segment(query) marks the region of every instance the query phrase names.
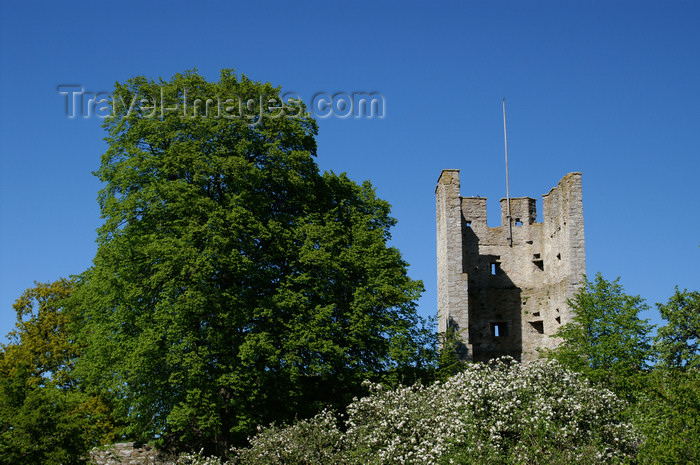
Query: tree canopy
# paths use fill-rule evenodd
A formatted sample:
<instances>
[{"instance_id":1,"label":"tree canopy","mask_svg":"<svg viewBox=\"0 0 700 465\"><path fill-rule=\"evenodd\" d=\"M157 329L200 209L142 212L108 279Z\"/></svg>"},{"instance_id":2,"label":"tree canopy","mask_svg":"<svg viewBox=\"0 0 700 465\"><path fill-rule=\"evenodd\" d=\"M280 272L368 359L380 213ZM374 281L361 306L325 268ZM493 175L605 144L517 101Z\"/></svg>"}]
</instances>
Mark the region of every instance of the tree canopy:
<instances>
[{"instance_id":1,"label":"tree canopy","mask_svg":"<svg viewBox=\"0 0 700 465\"><path fill-rule=\"evenodd\" d=\"M618 278L611 282L607 280L598 272L592 282L586 276L583 285L569 302L574 314L572 322L561 326L554 336L561 338L562 342L551 354L563 364L592 378L598 380L604 377L619 377L646 367L652 354L649 331L654 327L639 317L639 313L649 308L641 297L626 294Z\"/></svg>"},{"instance_id":2,"label":"tree canopy","mask_svg":"<svg viewBox=\"0 0 700 465\"><path fill-rule=\"evenodd\" d=\"M24 465L82 463L81 457L91 448L110 440L115 429L108 406L100 396L87 394L79 389L73 370L76 358L80 355L80 346L76 344L71 329L71 313L65 307L66 300L74 290L74 281L62 279L52 283L40 283L24 292L13 306L17 316L16 328L9 334L10 344L0 346L0 464Z\"/></svg>"},{"instance_id":3,"label":"tree canopy","mask_svg":"<svg viewBox=\"0 0 700 465\"><path fill-rule=\"evenodd\" d=\"M655 347L660 363L666 367L687 368L700 368L700 292L696 291L680 290L676 287L674 294L666 304L657 304L661 317L667 321L667 325L659 328L655 343Z\"/></svg>"},{"instance_id":4,"label":"tree canopy","mask_svg":"<svg viewBox=\"0 0 700 465\"><path fill-rule=\"evenodd\" d=\"M95 175L105 184L98 198L104 223L98 232L98 248L93 267L82 275L77 296L83 339L90 342L76 368L94 388L110 393L121 415L128 419L127 434L148 439L158 437L223 454L231 444L241 443L259 422L286 421L316 413L322 405L344 406L359 392L364 378L415 371L428 334L417 328L416 301L423 285L407 276L407 265L398 250L388 245L393 224L389 204L377 197L369 181L358 185L343 174L321 173L315 161L317 125L299 101L284 102L284 110L251 112L250 101L282 106L278 88L223 70L219 82L209 82L194 71L158 81L137 77L116 85L114 114L104 121L109 146ZM237 117L214 112L215 103L224 101L241 110ZM136 110L129 103L145 98L154 108ZM205 114L207 100L213 110Z\"/></svg>"}]
</instances>

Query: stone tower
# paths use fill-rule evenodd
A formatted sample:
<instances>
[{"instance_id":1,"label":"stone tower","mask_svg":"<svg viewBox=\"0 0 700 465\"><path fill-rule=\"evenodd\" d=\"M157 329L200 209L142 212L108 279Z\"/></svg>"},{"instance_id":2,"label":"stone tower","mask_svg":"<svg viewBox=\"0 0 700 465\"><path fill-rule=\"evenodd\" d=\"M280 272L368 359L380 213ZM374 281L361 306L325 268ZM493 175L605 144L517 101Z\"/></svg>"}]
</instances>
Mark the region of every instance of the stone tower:
<instances>
[{"instance_id":1,"label":"stone tower","mask_svg":"<svg viewBox=\"0 0 700 465\"><path fill-rule=\"evenodd\" d=\"M550 337L561 325L571 321L571 311L567 303L581 284L585 270L585 255L581 173L569 173L543 197L543 223L536 223L536 200L528 197L510 198L511 212L509 221L506 199L501 199L501 226L491 228L487 224L486 198L460 196L459 170L443 170L436 186L437 223L438 307L439 332L445 332L449 326L456 329L463 343L460 348L462 358L477 361L486 361L506 354L522 362L538 358L536 347L553 348L559 341Z\"/></svg>"}]
</instances>

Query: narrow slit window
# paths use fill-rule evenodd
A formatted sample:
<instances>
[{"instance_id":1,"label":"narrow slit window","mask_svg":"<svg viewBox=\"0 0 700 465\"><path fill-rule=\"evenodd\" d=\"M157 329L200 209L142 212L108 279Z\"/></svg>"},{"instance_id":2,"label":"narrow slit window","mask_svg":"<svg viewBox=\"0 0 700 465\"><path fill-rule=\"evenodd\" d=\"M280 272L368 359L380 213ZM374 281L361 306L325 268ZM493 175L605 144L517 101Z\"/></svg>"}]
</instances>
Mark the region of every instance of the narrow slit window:
<instances>
[{"instance_id":1,"label":"narrow slit window","mask_svg":"<svg viewBox=\"0 0 700 465\"><path fill-rule=\"evenodd\" d=\"M516 218L515 221L515 225L518 226L522 226L523 224L520 218Z\"/></svg>"},{"instance_id":2,"label":"narrow slit window","mask_svg":"<svg viewBox=\"0 0 700 465\"><path fill-rule=\"evenodd\" d=\"M491 269L490 267L491 273L491 275L495 275L494 276L497 274L499 268L498 263L494 263L496 262L492 263L491 264Z\"/></svg>"},{"instance_id":3,"label":"narrow slit window","mask_svg":"<svg viewBox=\"0 0 700 465\"><path fill-rule=\"evenodd\" d=\"M507 326L505 322L493 322L495 323L491 323L491 335L495 338L502 338L507 336L508 335Z\"/></svg>"}]
</instances>

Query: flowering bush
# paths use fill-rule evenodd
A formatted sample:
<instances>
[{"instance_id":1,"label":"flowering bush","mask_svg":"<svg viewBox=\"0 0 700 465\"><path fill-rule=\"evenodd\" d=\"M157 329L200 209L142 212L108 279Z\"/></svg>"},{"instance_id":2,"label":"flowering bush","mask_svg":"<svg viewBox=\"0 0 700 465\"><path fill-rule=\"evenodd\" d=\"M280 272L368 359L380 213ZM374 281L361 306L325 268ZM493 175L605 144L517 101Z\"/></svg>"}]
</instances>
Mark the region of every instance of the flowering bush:
<instances>
[{"instance_id":1,"label":"flowering bush","mask_svg":"<svg viewBox=\"0 0 700 465\"><path fill-rule=\"evenodd\" d=\"M519 463L533 463L556 460L565 463L588 461L595 463L623 461L633 456L638 440L629 424L618 421L618 416L625 406L612 392L591 386L586 380L564 369L555 362L538 362L521 365L510 359L499 359L489 365L471 364L463 372L442 383L437 383L429 387L415 386L385 392L378 386L373 386L374 394L350 405L345 438L347 451L354 463L487 463L491 461Z\"/></svg>"},{"instance_id":2,"label":"flowering bush","mask_svg":"<svg viewBox=\"0 0 700 465\"><path fill-rule=\"evenodd\" d=\"M207 457L200 454L190 454L186 453L179 456L174 464L179 465L224 465L225 463L223 460L215 457Z\"/></svg>"},{"instance_id":3,"label":"flowering bush","mask_svg":"<svg viewBox=\"0 0 700 465\"><path fill-rule=\"evenodd\" d=\"M283 428L273 426L265 429L259 428L260 433L251 439L251 446L246 449L233 449L236 458L233 463L248 464L283 465L295 464L316 465L324 465L342 463L341 450L342 433L338 428L335 416L330 412L325 410L311 419L298 421L290 426Z\"/></svg>"},{"instance_id":4,"label":"flowering bush","mask_svg":"<svg viewBox=\"0 0 700 465\"><path fill-rule=\"evenodd\" d=\"M325 411L315 417L284 428L274 427L263 429L252 439L250 448L233 451L236 464L360 464L515 463L622 463L633 459L639 440L631 425L618 419L626 404L610 391L590 385L587 380L563 368L554 361L520 364L510 359L499 359L488 365L471 364L461 373L444 382L426 386L418 385L389 390L370 383L371 394L352 403L347 410L347 415L342 430L332 413Z\"/></svg>"}]
</instances>

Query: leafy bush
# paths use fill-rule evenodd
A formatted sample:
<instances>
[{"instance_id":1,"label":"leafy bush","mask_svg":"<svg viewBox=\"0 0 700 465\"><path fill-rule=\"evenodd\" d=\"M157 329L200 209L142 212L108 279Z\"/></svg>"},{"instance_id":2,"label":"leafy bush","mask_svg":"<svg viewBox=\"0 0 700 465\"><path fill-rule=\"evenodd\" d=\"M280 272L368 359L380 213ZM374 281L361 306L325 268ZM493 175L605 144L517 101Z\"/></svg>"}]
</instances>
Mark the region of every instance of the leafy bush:
<instances>
[{"instance_id":1,"label":"leafy bush","mask_svg":"<svg viewBox=\"0 0 700 465\"><path fill-rule=\"evenodd\" d=\"M637 388L639 399L630 409L635 426L646 438L639 450L638 463L661 464L700 463L700 370L694 369L683 370L657 368L639 380L640 384Z\"/></svg>"},{"instance_id":2,"label":"leafy bush","mask_svg":"<svg viewBox=\"0 0 700 465\"><path fill-rule=\"evenodd\" d=\"M341 444L344 434L339 430L334 414L325 410L311 419L299 421L286 428L272 427L264 429L259 428L260 434L251 439L251 448L234 450L237 460L233 463L252 464L286 465L291 464L323 465L335 463L342 463L342 455Z\"/></svg>"}]
</instances>

